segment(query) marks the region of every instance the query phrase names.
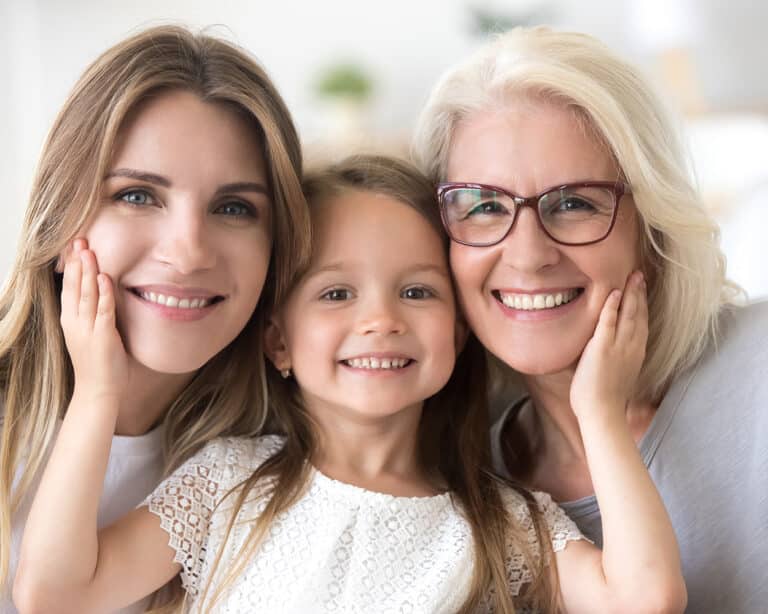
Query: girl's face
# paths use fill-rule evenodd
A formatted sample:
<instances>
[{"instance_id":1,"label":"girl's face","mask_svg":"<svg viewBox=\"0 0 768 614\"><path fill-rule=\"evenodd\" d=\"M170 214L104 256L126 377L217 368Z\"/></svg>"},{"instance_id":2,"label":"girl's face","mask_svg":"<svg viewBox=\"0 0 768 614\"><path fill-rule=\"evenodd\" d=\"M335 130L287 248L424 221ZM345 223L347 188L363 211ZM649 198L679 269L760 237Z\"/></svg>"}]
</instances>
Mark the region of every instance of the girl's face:
<instances>
[{"instance_id":1,"label":"girl's face","mask_svg":"<svg viewBox=\"0 0 768 614\"><path fill-rule=\"evenodd\" d=\"M129 117L118 138L114 159L103 184L102 204L94 220L82 233L95 253L101 271L109 274L115 287L118 326L129 354L143 366L164 373L188 373L201 367L238 335L254 312L266 275L271 249L271 206L264 160L253 128L233 111L222 106L201 101L195 94L174 90L147 100Z\"/></svg>"},{"instance_id":2,"label":"girl's face","mask_svg":"<svg viewBox=\"0 0 768 614\"><path fill-rule=\"evenodd\" d=\"M519 211L514 227L501 243L487 247L471 247L451 242L450 259L461 304L471 327L485 347L514 369L524 374L537 375L554 373L573 367L594 331L600 311L611 289L624 287L627 277L639 264L637 216L631 197L625 196L619 203L616 222L610 234L602 241L591 245L567 246L556 243L543 232L531 207ZM496 112L486 112L471 116L459 125L454 137L448 165L448 181L481 183L499 186L519 196L530 196L565 183L593 180L616 181L620 174L611 156L590 137L569 111L543 102L522 100ZM525 296L540 309L526 310L506 306ZM573 299L559 306L545 308L557 294Z\"/></svg>"},{"instance_id":3,"label":"girl's face","mask_svg":"<svg viewBox=\"0 0 768 614\"><path fill-rule=\"evenodd\" d=\"M388 196L364 191L351 190L314 206L313 217L316 242L311 268L293 292L269 332L267 342L273 362L280 369L291 366L309 411L316 416L325 412L377 419L417 405L443 387L449 378L455 362L455 303L445 252L439 235L415 209Z\"/></svg>"}]
</instances>

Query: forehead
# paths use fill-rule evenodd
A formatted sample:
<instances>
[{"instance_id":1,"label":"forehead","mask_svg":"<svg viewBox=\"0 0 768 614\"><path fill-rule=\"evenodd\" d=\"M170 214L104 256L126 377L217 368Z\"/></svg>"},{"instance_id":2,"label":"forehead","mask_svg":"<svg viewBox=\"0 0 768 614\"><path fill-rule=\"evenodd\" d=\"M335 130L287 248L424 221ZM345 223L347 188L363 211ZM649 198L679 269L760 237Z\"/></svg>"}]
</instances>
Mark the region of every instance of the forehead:
<instances>
[{"instance_id":1,"label":"forehead","mask_svg":"<svg viewBox=\"0 0 768 614\"><path fill-rule=\"evenodd\" d=\"M387 195L361 190L349 189L335 195L327 197L312 206L313 234L313 267L322 266L333 260L351 264L367 260L374 263L402 265L418 260L446 263L446 254L442 238L424 217L411 206Z\"/></svg>"},{"instance_id":2,"label":"forehead","mask_svg":"<svg viewBox=\"0 0 768 614\"><path fill-rule=\"evenodd\" d=\"M265 174L260 136L254 124L226 103L202 101L196 94L183 90L160 91L139 103L127 116L116 137L112 166L152 167L158 173L172 175L196 174L207 169L216 171L218 181L222 170L230 168L230 174L241 180L243 173Z\"/></svg>"},{"instance_id":3,"label":"forehead","mask_svg":"<svg viewBox=\"0 0 768 614\"><path fill-rule=\"evenodd\" d=\"M620 172L610 151L588 126L587 120L577 111L544 99L536 98L522 98L508 101L494 108L473 113L459 122L454 133L448 159L447 180L483 183L497 185L524 196L538 193L547 188L565 183L594 180L616 181Z\"/></svg>"}]
</instances>

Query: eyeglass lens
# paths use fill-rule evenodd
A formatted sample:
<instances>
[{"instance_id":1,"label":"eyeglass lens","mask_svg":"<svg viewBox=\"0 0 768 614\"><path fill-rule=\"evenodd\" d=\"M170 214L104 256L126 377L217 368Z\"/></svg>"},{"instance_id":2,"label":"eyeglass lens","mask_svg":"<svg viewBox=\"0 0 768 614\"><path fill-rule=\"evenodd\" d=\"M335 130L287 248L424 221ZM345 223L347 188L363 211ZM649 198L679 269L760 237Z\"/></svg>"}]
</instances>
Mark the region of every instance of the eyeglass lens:
<instances>
[{"instance_id":1,"label":"eyeglass lens","mask_svg":"<svg viewBox=\"0 0 768 614\"><path fill-rule=\"evenodd\" d=\"M605 237L610 230L616 207L616 195L610 187L568 187L547 192L538 199L536 210L543 226L549 235L557 241L574 244L594 242ZM449 189L443 195L443 204L447 226L451 235L457 240L471 244L492 244L501 240L507 233L514 220L518 205L514 198L504 193L488 189L462 187Z\"/></svg>"}]
</instances>

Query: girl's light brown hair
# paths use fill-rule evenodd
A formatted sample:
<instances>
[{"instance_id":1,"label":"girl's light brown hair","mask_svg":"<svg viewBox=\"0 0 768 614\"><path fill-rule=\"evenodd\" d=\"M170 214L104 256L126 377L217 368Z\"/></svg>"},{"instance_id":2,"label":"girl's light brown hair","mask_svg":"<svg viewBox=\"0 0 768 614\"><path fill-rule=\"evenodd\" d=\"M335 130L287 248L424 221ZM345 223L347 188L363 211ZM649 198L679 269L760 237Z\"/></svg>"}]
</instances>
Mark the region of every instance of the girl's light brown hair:
<instances>
[{"instance_id":1,"label":"girl's light brown hair","mask_svg":"<svg viewBox=\"0 0 768 614\"><path fill-rule=\"evenodd\" d=\"M73 374L60 326L59 293L55 265L57 258L92 218L100 203L103 179L111 161L115 141L127 115L149 96L176 89L192 92L202 100L230 108L252 123L260 140L269 179L273 209L272 256L262 297L254 314L237 338L203 367L167 411L163 420L166 470L170 470L212 438L224 434L253 434L260 431L265 421L266 381L264 362L259 359L265 316L283 295L296 265L302 267L309 254L309 218L300 182L302 163L299 140L288 110L266 73L247 53L226 41L171 25L149 29L113 46L84 71L58 116L43 149L24 222L15 263L0 297L0 401L2 405L2 433L0 441L0 588L7 578L12 516L38 475L54 436L57 419L63 415L73 391Z\"/></svg>"},{"instance_id":2,"label":"girl's light brown hair","mask_svg":"<svg viewBox=\"0 0 768 614\"><path fill-rule=\"evenodd\" d=\"M502 500L501 480L492 473L488 439L489 421L486 403L486 364L484 349L471 335L458 357L456 367L446 387L425 402L419 431L419 449L424 470L443 479L471 526L475 547L473 573L470 593L461 611L467 614L476 612L489 603L496 613L512 613L515 608L509 593L506 563L510 548L522 553L534 579L520 600L542 612L554 609L556 580L552 573L554 566L545 569L544 562L552 549L535 501L528 492L519 488L533 518L540 546L533 551L524 530L516 527ZM228 495L235 499L225 542L244 503L255 490L265 488L269 500L262 514L254 524L237 562L215 589L208 583L201 599L204 608L213 608L256 553L274 519L301 498L311 477L311 461L316 451L313 423L304 406L295 380L282 378L274 367L267 372L272 430L285 436L285 446ZM399 160L378 156L353 156L305 178L304 187L310 206L348 191L362 191L387 195L412 207L424 217L441 237L447 249L448 239L442 227L433 185L412 166ZM214 577L223 557L223 544L209 578Z\"/></svg>"}]
</instances>

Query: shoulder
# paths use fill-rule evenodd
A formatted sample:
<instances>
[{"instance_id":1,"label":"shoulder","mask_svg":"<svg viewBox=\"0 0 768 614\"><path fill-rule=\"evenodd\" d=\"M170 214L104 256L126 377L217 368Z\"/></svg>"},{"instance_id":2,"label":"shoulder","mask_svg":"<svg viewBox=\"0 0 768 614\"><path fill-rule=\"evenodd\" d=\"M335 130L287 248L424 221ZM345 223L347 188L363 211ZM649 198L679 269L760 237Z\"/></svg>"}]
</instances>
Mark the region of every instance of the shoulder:
<instances>
[{"instance_id":1,"label":"shoulder","mask_svg":"<svg viewBox=\"0 0 768 614\"><path fill-rule=\"evenodd\" d=\"M718 316L715 340L698 362L697 371L705 375L717 373L716 379L706 378L711 384L725 385L726 388L738 387L740 382L756 381L763 370L758 366L768 364L768 301L761 301L742 306L728 305L723 308Z\"/></svg>"},{"instance_id":2,"label":"shoulder","mask_svg":"<svg viewBox=\"0 0 768 614\"><path fill-rule=\"evenodd\" d=\"M194 459L198 461L210 461L218 464L239 466L252 470L259 466L279 450L284 442L284 438L276 435L269 435L258 437L221 437L211 440L200 449L190 460Z\"/></svg>"},{"instance_id":3,"label":"shoulder","mask_svg":"<svg viewBox=\"0 0 768 614\"><path fill-rule=\"evenodd\" d=\"M178 471L183 470L188 474L193 467L199 467L215 475L217 481L230 487L246 478L251 474L282 447L284 438L273 435L258 437L222 437L211 440L187 461L182 466Z\"/></svg>"},{"instance_id":4,"label":"shoulder","mask_svg":"<svg viewBox=\"0 0 768 614\"><path fill-rule=\"evenodd\" d=\"M231 490L252 475L254 471L281 448L283 444L283 438L276 436L265 436L256 438L238 437L222 437L211 440L173 472L165 481L160 484L149 499L153 499L170 494L176 496L177 488L183 487L191 492L205 493L216 501L225 493Z\"/></svg>"},{"instance_id":5,"label":"shoulder","mask_svg":"<svg viewBox=\"0 0 768 614\"><path fill-rule=\"evenodd\" d=\"M768 340L768 299L741 306L730 305L723 308L718 320L718 336L721 342L727 344L739 342L757 345Z\"/></svg>"},{"instance_id":6,"label":"shoulder","mask_svg":"<svg viewBox=\"0 0 768 614\"><path fill-rule=\"evenodd\" d=\"M501 494L508 516L508 524L506 541L507 559L506 563L508 584L511 595L517 596L524 585L534 582L536 577L551 560L551 552L558 552L564 549L570 541L585 539L575 524L551 498L548 494L518 490L508 486L501 486Z\"/></svg>"},{"instance_id":7,"label":"shoulder","mask_svg":"<svg viewBox=\"0 0 768 614\"><path fill-rule=\"evenodd\" d=\"M546 493L537 491L525 492L509 487L502 487L501 492L503 502L513 525L527 532L532 545L537 544L538 540L536 526L536 520L542 521L555 552L564 549L568 542L574 540L585 539L575 523L569 518L564 510Z\"/></svg>"}]
</instances>

